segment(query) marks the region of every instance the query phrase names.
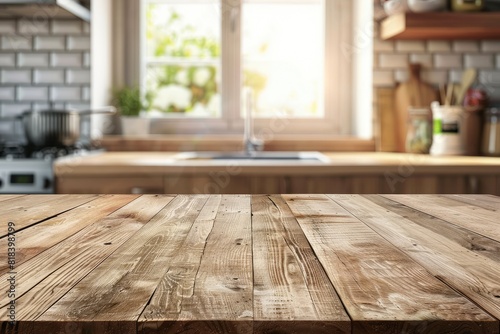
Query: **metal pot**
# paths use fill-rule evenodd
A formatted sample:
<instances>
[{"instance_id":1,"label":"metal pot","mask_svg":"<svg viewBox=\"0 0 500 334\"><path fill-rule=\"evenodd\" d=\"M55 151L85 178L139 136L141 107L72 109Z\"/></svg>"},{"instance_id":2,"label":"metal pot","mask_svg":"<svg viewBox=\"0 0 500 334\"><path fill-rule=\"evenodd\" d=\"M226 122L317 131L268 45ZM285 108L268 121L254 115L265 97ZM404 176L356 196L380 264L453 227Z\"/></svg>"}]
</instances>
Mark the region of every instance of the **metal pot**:
<instances>
[{"instance_id":1,"label":"metal pot","mask_svg":"<svg viewBox=\"0 0 500 334\"><path fill-rule=\"evenodd\" d=\"M97 114L115 114L115 108L111 107L106 107L98 109L82 111L72 110L55 110L27 111L20 115L19 117L23 124L28 143L36 147L61 146L72 146L80 139L80 130L81 120L79 116Z\"/></svg>"}]
</instances>

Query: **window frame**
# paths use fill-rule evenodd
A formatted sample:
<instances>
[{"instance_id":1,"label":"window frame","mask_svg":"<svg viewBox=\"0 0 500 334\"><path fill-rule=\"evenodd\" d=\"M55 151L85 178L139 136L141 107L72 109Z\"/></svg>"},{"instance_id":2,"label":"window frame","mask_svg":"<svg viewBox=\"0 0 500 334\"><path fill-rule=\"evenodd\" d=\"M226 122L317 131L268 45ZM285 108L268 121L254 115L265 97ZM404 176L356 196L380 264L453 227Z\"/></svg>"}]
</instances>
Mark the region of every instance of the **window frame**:
<instances>
[{"instance_id":1,"label":"window frame","mask_svg":"<svg viewBox=\"0 0 500 334\"><path fill-rule=\"evenodd\" d=\"M353 2L344 0L325 0L325 65L324 104L325 108L324 117L320 118L288 118L279 116L268 118L254 118L255 134L266 141L277 135L296 135L323 134L345 136L353 134L352 104L353 100L352 88L353 60L341 52L342 46L351 45L352 35ZM240 115L241 101L242 60L241 51L241 7L244 0L221 0L221 34L222 50L221 57L222 83L221 87L222 105L221 118L178 117L167 115L156 118L151 122L150 134L238 134L243 132L244 121ZM144 94L145 80L145 70L148 66L145 41L146 19L146 7L148 3L161 3L163 0L140 0L140 83L141 89ZM325 78L339 78L329 80Z\"/></svg>"}]
</instances>

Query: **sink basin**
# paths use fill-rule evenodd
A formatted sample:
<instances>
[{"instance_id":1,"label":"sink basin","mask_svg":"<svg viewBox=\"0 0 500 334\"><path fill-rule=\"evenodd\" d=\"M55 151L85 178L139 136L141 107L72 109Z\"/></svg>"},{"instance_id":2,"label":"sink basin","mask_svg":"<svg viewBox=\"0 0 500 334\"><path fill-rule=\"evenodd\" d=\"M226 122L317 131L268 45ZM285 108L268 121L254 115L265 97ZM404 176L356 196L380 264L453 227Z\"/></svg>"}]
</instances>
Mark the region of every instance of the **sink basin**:
<instances>
[{"instance_id":1,"label":"sink basin","mask_svg":"<svg viewBox=\"0 0 500 334\"><path fill-rule=\"evenodd\" d=\"M178 154L173 158L177 160L237 160L260 161L293 161L316 162L329 162L328 158L319 152L308 151L300 152L276 151L265 151L261 152L255 152L247 155L245 152L186 152Z\"/></svg>"}]
</instances>

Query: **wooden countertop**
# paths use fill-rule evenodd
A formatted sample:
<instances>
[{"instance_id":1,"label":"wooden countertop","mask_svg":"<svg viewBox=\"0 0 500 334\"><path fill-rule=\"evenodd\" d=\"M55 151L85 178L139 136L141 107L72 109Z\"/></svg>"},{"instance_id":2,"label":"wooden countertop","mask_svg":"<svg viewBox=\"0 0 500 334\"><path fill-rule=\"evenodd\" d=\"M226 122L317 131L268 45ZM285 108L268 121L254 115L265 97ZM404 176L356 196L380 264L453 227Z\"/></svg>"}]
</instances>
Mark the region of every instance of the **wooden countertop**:
<instances>
[{"instance_id":1,"label":"wooden countertop","mask_svg":"<svg viewBox=\"0 0 500 334\"><path fill-rule=\"evenodd\" d=\"M500 198L487 195L276 195L272 196L226 195L23 195L0 196L1 235L0 244L0 306L1 333L298 333L499 333L500 305ZM15 268L7 267L7 222L15 224ZM15 329L8 324L9 289L15 292Z\"/></svg>"},{"instance_id":2,"label":"wooden countertop","mask_svg":"<svg viewBox=\"0 0 500 334\"><path fill-rule=\"evenodd\" d=\"M239 174L254 174L281 175L285 172L289 175L298 174L316 175L355 174L383 174L389 172L399 172L409 170L413 173L454 174L472 173L500 174L500 158L451 156L447 157L396 153L377 153L373 152L359 153L333 153L323 152L331 160L327 163L307 162L282 162L240 161L230 162L224 161L190 160L178 160L174 159L176 152L105 152L82 157L60 158L55 164L55 176L96 175L117 175L172 174L180 173L187 174L207 173L219 171L223 168L237 169Z\"/></svg>"}]
</instances>

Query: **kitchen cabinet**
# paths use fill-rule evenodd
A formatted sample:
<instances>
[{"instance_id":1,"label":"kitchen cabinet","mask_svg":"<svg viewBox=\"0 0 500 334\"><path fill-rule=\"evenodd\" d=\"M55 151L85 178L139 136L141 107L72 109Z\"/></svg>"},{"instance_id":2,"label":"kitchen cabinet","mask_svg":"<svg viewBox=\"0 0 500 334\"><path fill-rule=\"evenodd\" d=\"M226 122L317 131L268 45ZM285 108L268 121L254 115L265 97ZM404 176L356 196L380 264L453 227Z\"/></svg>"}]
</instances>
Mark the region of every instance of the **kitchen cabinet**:
<instances>
[{"instance_id":1,"label":"kitchen cabinet","mask_svg":"<svg viewBox=\"0 0 500 334\"><path fill-rule=\"evenodd\" d=\"M431 13L404 13L391 16L382 21L380 29L381 39L424 39L428 40L435 39L500 39L500 12L461 13L453 12L433 12Z\"/></svg>"},{"instance_id":2,"label":"kitchen cabinet","mask_svg":"<svg viewBox=\"0 0 500 334\"><path fill-rule=\"evenodd\" d=\"M393 153L325 153L330 162L322 163L294 163L238 161L234 166L222 161L191 161L175 160L175 153L161 152L109 152L77 158L63 158L55 163L56 187L58 193L106 193L223 194L321 193L368 194L378 193L393 194L425 193L430 194L448 193L467 194L491 194L500 195L500 158L476 157L440 157Z\"/></svg>"},{"instance_id":3,"label":"kitchen cabinet","mask_svg":"<svg viewBox=\"0 0 500 334\"><path fill-rule=\"evenodd\" d=\"M160 176L145 176L121 176L117 177L109 176L104 177L100 176L70 177L62 177L57 179L56 184L57 193L86 194L160 194L164 192L163 178Z\"/></svg>"},{"instance_id":4,"label":"kitchen cabinet","mask_svg":"<svg viewBox=\"0 0 500 334\"><path fill-rule=\"evenodd\" d=\"M485 194L500 195L500 176L492 175L440 175L436 174L416 175L404 177L389 173L385 175L355 175L318 176L296 175L270 176L262 175L232 176L228 178L216 178L212 175L180 175L125 177L103 177L95 176L60 178L57 184L58 193L65 194L84 194L88 193L103 194L238 194L246 193L251 194L275 194L279 193L298 194L324 193L339 194Z\"/></svg>"}]
</instances>

